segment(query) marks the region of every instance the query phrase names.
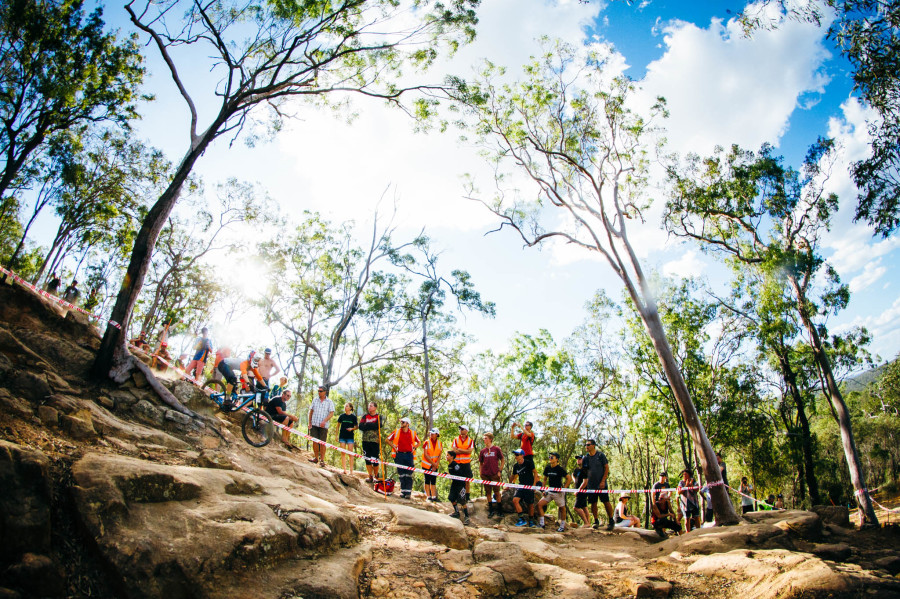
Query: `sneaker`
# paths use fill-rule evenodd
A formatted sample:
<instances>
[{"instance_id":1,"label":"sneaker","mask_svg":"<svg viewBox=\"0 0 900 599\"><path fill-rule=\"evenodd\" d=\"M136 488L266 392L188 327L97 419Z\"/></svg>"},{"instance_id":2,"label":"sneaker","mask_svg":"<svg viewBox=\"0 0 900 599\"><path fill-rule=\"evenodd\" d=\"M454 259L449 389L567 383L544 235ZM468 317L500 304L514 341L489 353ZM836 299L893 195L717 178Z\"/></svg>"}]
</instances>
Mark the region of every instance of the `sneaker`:
<instances>
[{"instance_id":1,"label":"sneaker","mask_svg":"<svg viewBox=\"0 0 900 599\"><path fill-rule=\"evenodd\" d=\"M433 502L438 503L442 502L441 501L438 496L436 496L432 498Z\"/></svg>"},{"instance_id":2,"label":"sneaker","mask_svg":"<svg viewBox=\"0 0 900 599\"><path fill-rule=\"evenodd\" d=\"M460 513L457 511L456 511L451 514L450 513L450 517L459 519L460 517Z\"/></svg>"},{"instance_id":3,"label":"sneaker","mask_svg":"<svg viewBox=\"0 0 900 599\"><path fill-rule=\"evenodd\" d=\"M492 517L494 514L494 508L492 503L490 504L488 504L488 517Z\"/></svg>"},{"instance_id":4,"label":"sneaker","mask_svg":"<svg viewBox=\"0 0 900 599\"><path fill-rule=\"evenodd\" d=\"M404 499L409 499L411 498L411 494L402 492L401 494L401 498Z\"/></svg>"},{"instance_id":5,"label":"sneaker","mask_svg":"<svg viewBox=\"0 0 900 599\"><path fill-rule=\"evenodd\" d=\"M566 531L565 523L561 523L557 529L557 532L561 533Z\"/></svg>"},{"instance_id":6,"label":"sneaker","mask_svg":"<svg viewBox=\"0 0 900 599\"><path fill-rule=\"evenodd\" d=\"M614 524L611 520L607 525L606 527L606 531L612 531L614 528Z\"/></svg>"},{"instance_id":7,"label":"sneaker","mask_svg":"<svg viewBox=\"0 0 900 599\"><path fill-rule=\"evenodd\" d=\"M536 524L534 520L530 519L528 522L528 527L533 528L537 525Z\"/></svg>"},{"instance_id":8,"label":"sneaker","mask_svg":"<svg viewBox=\"0 0 900 599\"><path fill-rule=\"evenodd\" d=\"M523 527L527 525L529 523L524 518L520 517L515 524L516 527Z\"/></svg>"},{"instance_id":9,"label":"sneaker","mask_svg":"<svg viewBox=\"0 0 900 599\"><path fill-rule=\"evenodd\" d=\"M594 520L592 527L595 530L599 530L600 528L600 524L598 520Z\"/></svg>"},{"instance_id":10,"label":"sneaker","mask_svg":"<svg viewBox=\"0 0 900 599\"><path fill-rule=\"evenodd\" d=\"M466 526L472 525L469 517L467 515L465 518L464 516L463 523Z\"/></svg>"},{"instance_id":11,"label":"sneaker","mask_svg":"<svg viewBox=\"0 0 900 599\"><path fill-rule=\"evenodd\" d=\"M545 526L545 520L542 516L538 521L538 525L542 528L546 527Z\"/></svg>"}]
</instances>

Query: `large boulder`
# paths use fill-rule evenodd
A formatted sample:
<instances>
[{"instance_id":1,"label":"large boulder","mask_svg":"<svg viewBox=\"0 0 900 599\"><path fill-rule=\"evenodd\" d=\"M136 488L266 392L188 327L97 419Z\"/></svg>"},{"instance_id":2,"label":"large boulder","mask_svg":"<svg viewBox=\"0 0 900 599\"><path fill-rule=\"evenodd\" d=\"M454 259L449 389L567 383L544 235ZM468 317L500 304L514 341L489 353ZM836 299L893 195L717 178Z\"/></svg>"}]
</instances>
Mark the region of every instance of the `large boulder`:
<instances>
[{"instance_id":1,"label":"large boulder","mask_svg":"<svg viewBox=\"0 0 900 599\"><path fill-rule=\"evenodd\" d=\"M123 597L170 597L211 596L213 588L234 582L243 572L303 557L307 550L321 551L356 540L359 526L354 515L308 493L289 480L215 469L164 465L117 456L89 454L75 464L72 471L76 484L73 490L79 516L116 578L113 582ZM296 571L296 578L304 577L303 571Z\"/></svg>"},{"instance_id":2,"label":"large boulder","mask_svg":"<svg viewBox=\"0 0 900 599\"><path fill-rule=\"evenodd\" d=\"M849 514L849 509L845 506L827 506L821 505L812 507L812 511L818 515L824 523L830 524L850 529L851 525Z\"/></svg>"},{"instance_id":3,"label":"large boulder","mask_svg":"<svg viewBox=\"0 0 900 599\"><path fill-rule=\"evenodd\" d=\"M733 581L732 594L747 599L789 599L862 596L871 597L896 597L900 591L900 582L887 575L881 576L861 569L828 564L813 555L783 550L766 550L760 551L736 550L725 553L701 557L688 568L689 572L706 576L723 578Z\"/></svg>"},{"instance_id":4,"label":"large boulder","mask_svg":"<svg viewBox=\"0 0 900 599\"><path fill-rule=\"evenodd\" d=\"M387 529L390 532L440 544L453 549L468 549L468 539L465 528L458 519L451 518L447 515L433 513L402 505L386 504L382 509L390 513L391 521Z\"/></svg>"}]
</instances>

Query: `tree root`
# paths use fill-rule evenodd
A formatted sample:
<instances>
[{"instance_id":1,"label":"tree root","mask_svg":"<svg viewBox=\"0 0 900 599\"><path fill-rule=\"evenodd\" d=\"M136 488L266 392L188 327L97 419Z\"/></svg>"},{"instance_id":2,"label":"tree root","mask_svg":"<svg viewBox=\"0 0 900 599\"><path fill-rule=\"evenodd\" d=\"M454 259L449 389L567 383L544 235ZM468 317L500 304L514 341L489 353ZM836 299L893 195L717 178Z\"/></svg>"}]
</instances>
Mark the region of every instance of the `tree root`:
<instances>
[{"instance_id":1,"label":"tree root","mask_svg":"<svg viewBox=\"0 0 900 599\"><path fill-rule=\"evenodd\" d=\"M113 364L108 376L118 384L124 384L136 369L142 373L150 387L164 403L173 409L194 419L203 422L199 415L185 407L156 377L149 366L142 361L134 357L124 346L120 346L114 351Z\"/></svg>"}]
</instances>

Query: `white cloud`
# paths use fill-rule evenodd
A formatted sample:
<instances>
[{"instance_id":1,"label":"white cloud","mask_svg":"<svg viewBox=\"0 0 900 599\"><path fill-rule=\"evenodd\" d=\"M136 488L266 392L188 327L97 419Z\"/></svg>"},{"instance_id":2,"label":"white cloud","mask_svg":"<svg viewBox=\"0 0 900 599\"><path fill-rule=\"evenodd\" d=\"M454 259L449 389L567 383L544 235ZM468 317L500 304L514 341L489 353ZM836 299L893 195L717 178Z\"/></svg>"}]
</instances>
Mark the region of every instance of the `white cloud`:
<instances>
[{"instance_id":1,"label":"white cloud","mask_svg":"<svg viewBox=\"0 0 900 599\"><path fill-rule=\"evenodd\" d=\"M665 55L649 65L643 88L649 99L660 95L666 98L671 117L666 124L672 148L680 152L708 153L716 145L736 143L749 148L756 148L763 142L776 142L786 130L790 116L799 106L816 101L809 95L822 93L829 79L818 70L829 56L822 44L824 30L808 24L788 21L772 31L758 31L750 38L743 36L741 28L733 19L725 23L715 18L706 29L679 20L663 24Z\"/></svg>"},{"instance_id":2,"label":"white cloud","mask_svg":"<svg viewBox=\"0 0 900 599\"><path fill-rule=\"evenodd\" d=\"M836 333L845 332L851 328L861 326L866 328L873 338L873 345L871 349L875 352L880 353L889 352L889 355L882 355L883 358L892 358L897 349L895 340L900 332L900 298L897 298L889 307L879 314L874 316L856 317L852 322L835 328Z\"/></svg>"},{"instance_id":3,"label":"white cloud","mask_svg":"<svg viewBox=\"0 0 900 599\"><path fill-rule=\"evenodd\" d=\"M879 280L888 270L882 265L880 259L866 264L862 273L852 279L849 284L850 292L856 293L865 289Z\"/></svg>"},{"instance_id":4,"label":"white cloud","mask_svg":"<svg viewBox=\"0 0 900 599\"><path fill-rule=\"evenodd\" d=\"M706 266L695 250L689 249L682 254L678 259L667 262L662 266L662 273L668 277L689 278L698 277L704 273Z\"/></svg>"}]
</instances>

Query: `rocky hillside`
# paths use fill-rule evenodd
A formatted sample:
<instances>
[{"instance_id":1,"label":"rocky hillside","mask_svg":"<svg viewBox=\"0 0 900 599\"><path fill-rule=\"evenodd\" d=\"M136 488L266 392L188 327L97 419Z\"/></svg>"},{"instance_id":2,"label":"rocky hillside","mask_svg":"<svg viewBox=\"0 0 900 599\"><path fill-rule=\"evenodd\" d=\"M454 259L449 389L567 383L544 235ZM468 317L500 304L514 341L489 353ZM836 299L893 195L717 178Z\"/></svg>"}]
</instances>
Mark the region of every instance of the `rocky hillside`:
<instances>
[{"instance_id":1,"label":"rocky hillside","mask_svg":"<svg viewBox=\"0 0 900 599\"><path fill-rule=\"evenodd\" d=\"M194 420L164 406L138 376L122 386L87 381L85 375L100 340L96 331L77 314L67 314L25 290L0 284L0 597L162 597L345 598L368 597L467 599L500 596L585 598L635 596L776 598L795 597L900 597L900 533L895 526L874 531L854 531L844 509L754 514L742 526L702 530L661 542L650 532L574 530L561 534L511 528L509 523L488 522L477 501L472 526L467 528L418 496L407 502L377 495L359 477L309 465L307 452L286 449L276 442L257 450L242 442L236 421L212 411L208 401L186 382L166 383L180 400L204 417Z\"/></svg>"}]
</instances>

